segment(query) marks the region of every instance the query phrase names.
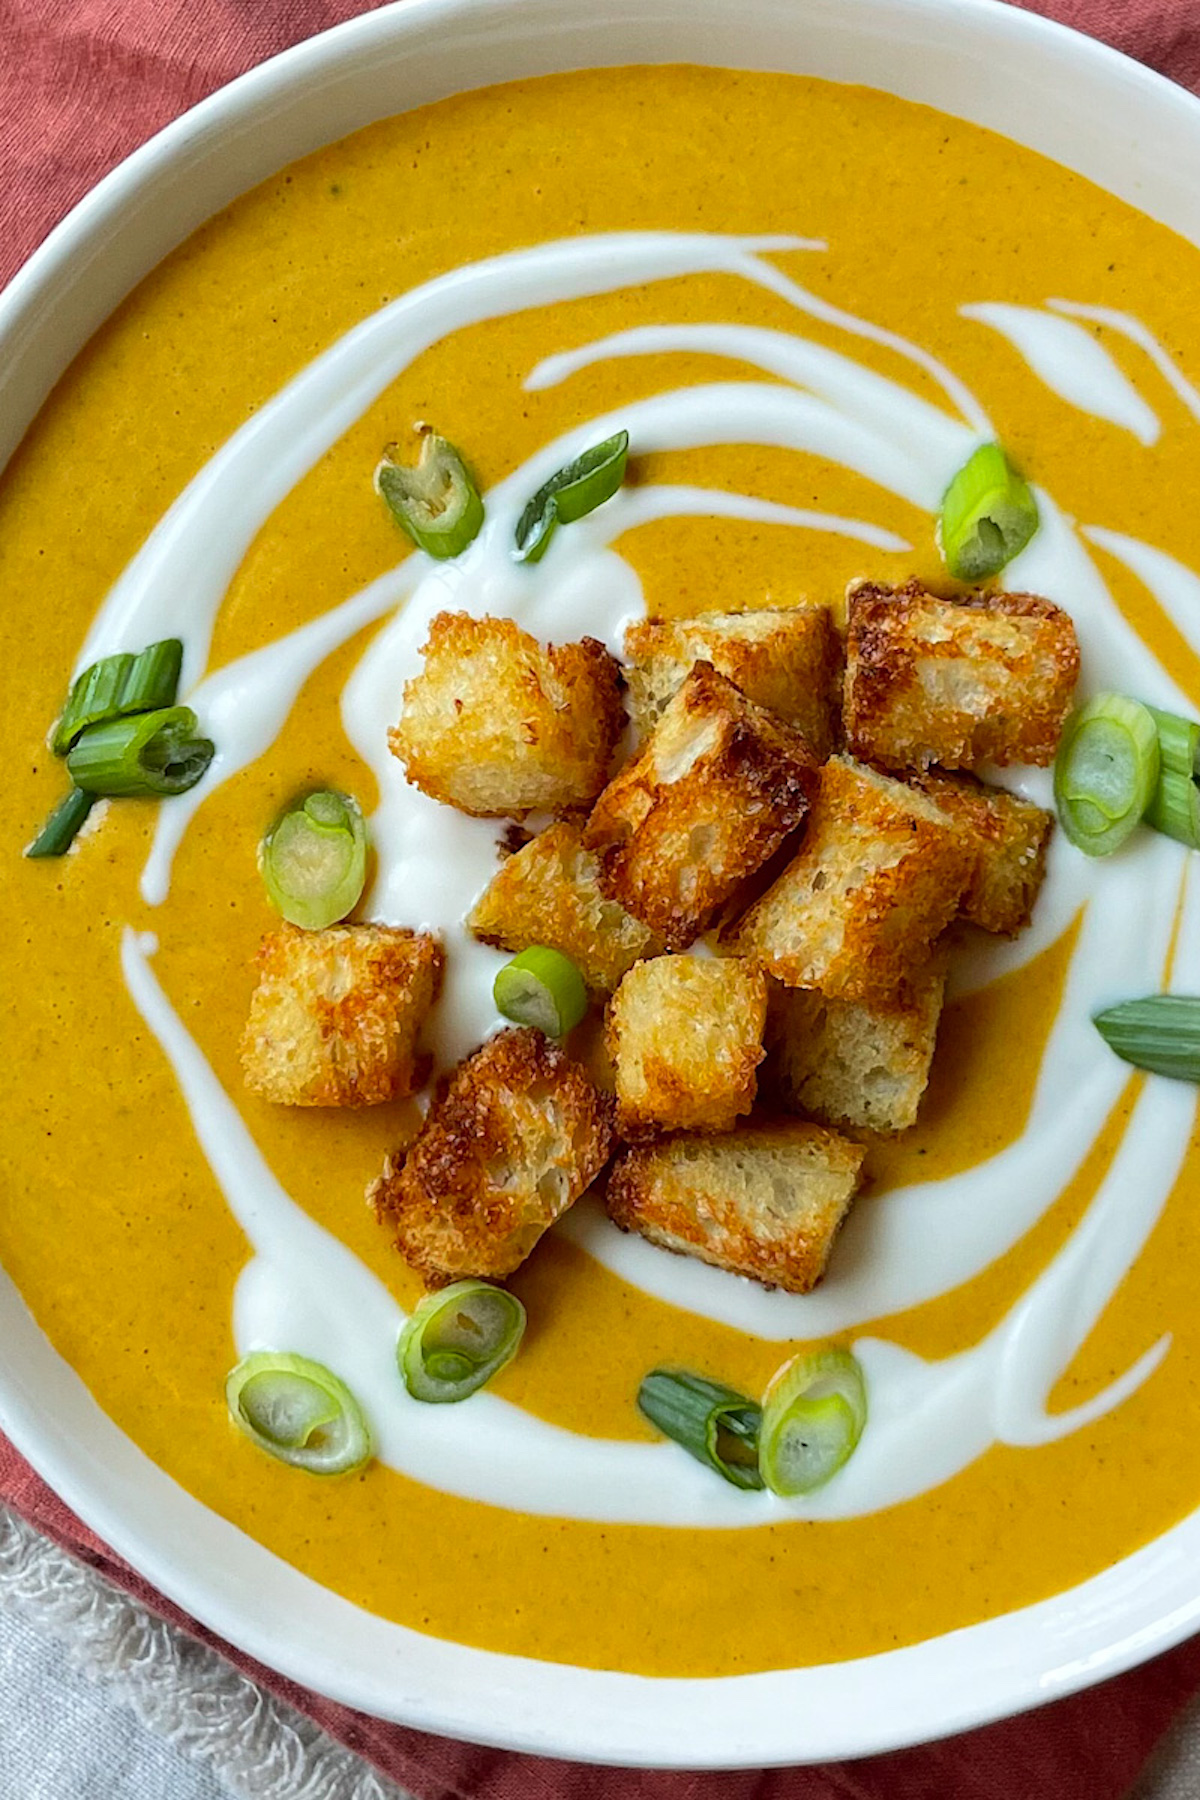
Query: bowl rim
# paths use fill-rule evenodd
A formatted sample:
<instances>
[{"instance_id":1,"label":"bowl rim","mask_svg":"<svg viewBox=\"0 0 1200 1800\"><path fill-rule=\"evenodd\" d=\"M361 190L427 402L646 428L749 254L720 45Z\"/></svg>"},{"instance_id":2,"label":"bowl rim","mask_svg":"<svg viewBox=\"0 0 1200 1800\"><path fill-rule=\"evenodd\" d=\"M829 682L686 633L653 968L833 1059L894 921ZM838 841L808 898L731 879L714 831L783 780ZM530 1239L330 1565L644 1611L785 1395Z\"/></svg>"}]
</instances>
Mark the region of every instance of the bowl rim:
<instances>
[{"instance_id":1,"label":"bowl rim","mask_svg":"<svg viewBox=\"0 0 1200 1800\"><path fill-rule=\"evenodd\" d=\"M208 1510L149 1461L110 1420L36 1325L10 1278L0 1269L0 1322L11 1350L0 1370L0 1429L84 1521L181 1608L249 1655L334 1700L420 1729L537 1754L655 1767L755 1767L867 1755L945 1736L1043 1703L1130 1667L1188 1637L1200 1623L1200 1511L1091 1580L1048 1600L907 1648L816 1668L704 1679L643 1678L450 1645L380 1620L329 1593ZM420 0L398 0L304 41L239 76L157 133L105 176L52 231L0 296L0 468L58 376L126 291L218 206L169 211L136 254L124 242L194 171L211 164L236 179L237 150L256 128L357 81L379 52L421 60L438 34L513 30L534 74L541 71L536 30L556 15L570 43L589 42L597 29L682 29L696 10L713 20L719 0ZM1200 150L1200 101L1099 41L999 0L747 0L765 28L798 34L804 20L852 40L882 18L916 42L932 31L1027 55L1050 71L1068 67L1109 116L1170 122ZM1200 244L1200 215L1164 164L1157 216ZM717 61L696 53L619 61ZM1146 179L1134 165L1120 198ZM228 194L244 191L271 171L265 167ZM277 169L305 150L271 159ZM364 1649L348 1663L346 1642ZM589 58L551 66L596 66Z\"/></svg>"}]
</instances>

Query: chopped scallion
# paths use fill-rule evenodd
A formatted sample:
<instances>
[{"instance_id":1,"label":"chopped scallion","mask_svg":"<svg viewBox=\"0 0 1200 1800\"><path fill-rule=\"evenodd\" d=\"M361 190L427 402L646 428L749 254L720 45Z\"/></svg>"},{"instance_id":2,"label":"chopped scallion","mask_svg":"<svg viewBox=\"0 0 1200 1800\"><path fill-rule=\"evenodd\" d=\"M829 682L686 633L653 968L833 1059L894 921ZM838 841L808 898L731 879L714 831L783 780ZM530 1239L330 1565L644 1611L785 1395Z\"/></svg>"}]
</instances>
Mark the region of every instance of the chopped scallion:
<instances>
[{"instance_id":1,"label":"chopped scallion","mask_svg":"<svg viewBox=\"0 0 1200 1800\"><path fill-rule=\"evenodd\" d=\"M1157 786L1145 816L1145 823L1160 833L1171 837L1191 849L1200 849L1200 788L1192 777L1164 767L1160 774Z\"/></svg>"},{"instance_id":2,"label":"chopped scallion","mask_svg":"<svg viewBox=\"0 0 1200 1800\"><path fill-rule=\"evenodd\" d=\"M758 1440L761 1412L758 1405L731 1388L689 1373L658 1369L644 1377L638 1395L638 1407L655 1426L694 1457L735 1486L748 1490L762 1489L764 1483L759 1469Z\"/></svg>"},{"instance_id":3,"label":"chopped scallion","mask_svg":"<svg viewBox=\"0 0 1200 1800\"><path fill-rule=\"evenodd\" d=\"M829 1348L797 1355L776 1374L764 1395L760 1436L760 1467L767 1486L778 1495L791 1496L808 1493L823 1485L846 1463L859 1442L867 1417L866 1389L860 1365L850 1352L840 1348Z\"/></svg>"},{"instance_id":4,"label":"chopped scallion","mask_svg":"<svg viewBox=\"0 0 1200 1800\"><path fill-rule=\"evenodd\" d=\"M196 715L188 708L173 708L112 719L86 728L67 756L67 769L77 786L96 795L152 797L174 795L190 789L203 777L214 755L213 742L198 735Z\"/></svg>"},{"instance_id":5,"label":"chopped scallion","mask_svg":"<svg viewBox=\"0 0 1200 1800\"><path fill-rule=\"evenodd\" d=\"M1068 720L1057 754L1054 779L1055 802L1060 820L1070 841L1090 856L1107 856L1124 844L1149 807L1157 789L1161 761L1156 723L1148 707L1123 695L1103 693L1094 696Z\"/></svg>"},{"instance_id":6,"label":"chopped scallion","mask_svg":"<svg viewBox=\"0 0 1200 1800\"><path fill-rule=\"evenodd\" d=\"M336 1475L356 1471L370 1459L373 1449L369 1427L357 1400L340 1378L322 1364L296 1354L265 1351L246 1356L232 1371L226 1381L226 1397L231 1420L261 1449L286 1464L319 1475Z\"/></svg>"},{"instance_id":7,"label":"chopped scallion","mask_svg":"<svg viewBox=\"0 0 1200 1800\"><path fill-rule=\"evenodd\" d=\"M65 853L84 824L99 796L74 787L53 811L37 836L25 851L26 856L33 859L57 857Z\"/></svg>"},{"instance_id":8,"label":"chopped scallion","mask_svg":"<svg viewBox=\"0 0 1200 1800\"><path fill-rule=\"evenodd\" d=\"M1026 546L1038 529L1039 520L1036 502L1028 485L1013 469L1000 445L992 443L980 446L953 478L943 497L938 526L938 542L948 570L956 579L969 582L982 581L996 574Z\"/></svg>"},{"instance_id":9,"label":"chopped scallion","mask_svg":"<svg viewBox=\"0 0 1200 1800\"><path fill-rule=\"evenodd\" d=\"M1148 705L1147 709L1155 723L1159 741L1162 770L1183 774L1190 778L1200 774L1200 723L1179 716Z\"/></svg>"},{"instance_id":10,"label":"chopped scallion","mask_svg":"<svg viewBox=\"0 0 1200 1800\"><path fill-rule=\"evenodd\" d=\"M429 1403L455 1403L479 1390L515 1356L523 1337L527 1316L520 1300L506 1290L479 1280L469 1278L423 1298L405 1324L397 1348L397 1362L409 1394L416 1400Z\"/></svg>"},{"instance_id":11,"label":"chopped scallion","mask_svg":"<svg viewBox=\"0 0 1200 1800\"><path fill-rule=\"evenodd\" d=\"M365 884L368 831L361 809L353 796L325 788L299 797L285 808L262 839L259 855L261 872L272 903L285 919L308 930L322 929L345 918L358 902Z\"/></svg>"},{"instance_id":12,"label":"chopped scallion","mask_svg":"<svg viewBox=\"0 0 1200 1800\"><path fill-rule=\"evenodd\" d=\"M1121 1003L1095 1016L1093 1023L1111 1049L1122 1059L1139 1068L1183 1081L1200 1082L1200 998L1172 994L1154 996Z\"/></svg>"},{"instance_id":13,"label":"chopped scallion","mask_svg":"<svg viewBox=\"0 0 1200 1800\"><path fill-rule=\"evenodd\" d=\"M182 642L177 638L153 643L137 655L121 653L105 657L83 671L72 686L63 714L54 732L51 746L57 755L66 756L85 729L111 719L172 708L177 695L182 659Z\"/></svg>"},{"instance_id":14,"label":"chopped scallion","mask_svg":"<svg viewBox=\"0 0 1200 1800\"><path fill-rule=\"evenodd\" d=\"M579 1024L588 1010L587 990L580 972L572 960L559 951L541 946L531 946L504 965L495 978L493 993L498 1012L516 1024L535 1027L551 1038L560 1038Z\"/></svg>"},{"instance_id":15,"label":"chopped scallion","mask_svg":"<svg viewBox=\"0 0 1200 1800\"><path fill-rule=\"evenodd\" d=\"M477 536L484 520L484 506L461 455L449 442L426 427L419 427L421 446L416 466L398 462L394 446L388 449L375 471L374 484L398 524L421 550L435 559L444 560L458 556Z\"/></svg>"},{"instance_id":16,"label":"chopped scallion","mask_svg":"<svg viewBox=\"0 0 1200 1800\"><path fill-rule=\"evenodd\" d=\"M628 455L628 432L621 431L584 452L549 478L525 506L516 527L514 556L517 561L535 562L541 559L558 524L573 522L593 511L617 492L624 478Z\"/></svg>"}]
</instances>

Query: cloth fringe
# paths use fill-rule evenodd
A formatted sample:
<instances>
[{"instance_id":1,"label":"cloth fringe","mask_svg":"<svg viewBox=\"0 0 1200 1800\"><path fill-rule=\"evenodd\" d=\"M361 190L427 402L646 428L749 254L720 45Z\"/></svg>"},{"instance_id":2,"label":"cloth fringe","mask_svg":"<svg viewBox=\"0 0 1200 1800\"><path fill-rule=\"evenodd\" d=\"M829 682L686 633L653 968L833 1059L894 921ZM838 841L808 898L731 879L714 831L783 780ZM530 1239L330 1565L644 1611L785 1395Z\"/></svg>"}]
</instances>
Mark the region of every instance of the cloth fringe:
<instances>
[{"instance_id":1,"label":"cloth fringe","mask_svg":"<svg viewBox=\"0 0 1200 1800\"><path fill-rule=\"evenodd\" d=\"M407 1794L329 1738L317 1725L261 1690L220 1655L150 1613L39 1534L20 1517L0 1505L0 1601L55 1638L73 1666L133 1712L143 1726L207 1768L239 1800L412 1800Z\"/></svg>"}]
</instances>

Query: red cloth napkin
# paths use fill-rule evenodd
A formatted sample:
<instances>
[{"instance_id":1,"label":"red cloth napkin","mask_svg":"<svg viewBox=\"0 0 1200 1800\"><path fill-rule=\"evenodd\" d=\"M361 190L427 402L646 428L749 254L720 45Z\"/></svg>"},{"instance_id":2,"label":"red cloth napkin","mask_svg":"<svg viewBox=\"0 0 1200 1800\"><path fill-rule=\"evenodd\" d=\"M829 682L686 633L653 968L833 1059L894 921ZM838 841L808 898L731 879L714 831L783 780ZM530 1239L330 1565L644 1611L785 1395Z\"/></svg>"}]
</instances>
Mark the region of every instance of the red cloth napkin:
<instances>
[{"instance_id":1,"label":"red cloth napkin","mask_svg":"<svg viewBox=\"0 0 1200 1800\"><path fill-rule=\"evenodd\" d=\"M425 1800L588 1800L596 1794L634 1800L1020 1800L1037 1795L1062 1800L1116 1800L1127 1792L1163 1729L1200 1684L1200 1638L1105 1685L1038 1711L937 1745L858 1762L784 1771L693 1774L607 1770L474 1748L375 1720L305 1691L223 1645L147 1585L59 1502L6 1440L0 1437L0 1499L150 1608L223 1651L261 1683ZM0 284L8 279L55 222L116 162L174 116L253 64L322 29L372 8L360 0L70 0L0 0ZM1200 91L1200 8L1191 0L1015 0L1104 39Z\"/></svg>"}]
</instances>

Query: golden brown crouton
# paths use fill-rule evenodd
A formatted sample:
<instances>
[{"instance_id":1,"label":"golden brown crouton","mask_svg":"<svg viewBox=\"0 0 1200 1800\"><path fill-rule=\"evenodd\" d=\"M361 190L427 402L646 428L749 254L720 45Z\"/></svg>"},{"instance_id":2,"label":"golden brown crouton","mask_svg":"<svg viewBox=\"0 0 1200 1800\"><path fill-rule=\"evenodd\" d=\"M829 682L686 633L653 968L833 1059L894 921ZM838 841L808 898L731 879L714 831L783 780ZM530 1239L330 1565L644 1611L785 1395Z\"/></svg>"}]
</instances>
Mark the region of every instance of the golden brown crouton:
<instances>
[{"instance_id":1,"label":"golden brown crouton","mask_svg":"<svg viewBox=\"0 0 1200 1800\"><path fill-rule=\"evenodd\" d=\"M406 1097L424 1081L429 1059L417 1056L417 1036L441 986L444 955L432 937L403 929L367 924L337 925L315 932L286 925L264 937L257 956L259 975L240 1049L247 1088L271 1102L302 1106L361 1107Z\"/></svg>"},{"instance_id":2,"label":"golden brown crouton","mask_svg":"<svg viewBox=\"0 0 1200 1800\"><path fill-rule=\"evenodd\" d=\"M960 905L961 915L987 931L1014 937L1027 926L1044 876L1047 846L1054 822L1052 814L1010 792L983 783L968 775L931 770L908 778L962 828L975 854L975 865Z\"/></svg>"},{"instance_id":3,"label":"golden brown crouton","mask_svg":"<svg viewBox=\"0 0 1200 1800\"><path fill-rule=\"evenodd\" d=\"M915 1122L928 1079L945 988L946 957L936 951L927 969L889 1000L867 1003L830 998L814 990L776 988L772 997L772 1047L769 1068L773 1086L785 1106L828 1125L888 1134L905 1130Z\"/></svg>"},{"instance_id":4,"label":"golden brown crouton","mask_svg":"<svg viewBox=\"0 0 1200 1800\"><path fill-rule=\"evenodd\" d=\"M843 999L873 1000L893 993L926 962L932 942L954 916L975 862L963 832L930 801L907 785L838 756L824 766L800 853L726 936L731 950L759 958L785 986L811 987Z\"/></svg>"},{"instance_id":5,"label":"golden brown crouton","mask_svg":"<svg viewBox=\"0 0 1200 1800\"><path fill-rule=\"evenodd\" d=\"M467 925L477 938L515 952L536 944L559 950L576 963L588 987L597 993L611 994L631 966L642 957L657 954L663 946L650 930L600 891L598 859L581 844L581 828L564 820L546 829L505 861L468 916Z\"/></svg>"},{"instance_id":6,"label":"golden brown crouton","mask_svg":"<svg viewBox=\"0 0 1200 1800\"><path fill-rule=\"evenodd\" d=\"M844 720L847 745L858 756L892 769L924 768L935 762L947 768L973 768L984 762L1049 764L1054 757L1079 670L1079 648L1070 616L1048 601L1030 594L980 593L963 602L938 599L913 581L898 590L862 582L849 591Z\"/></svg>"},{"instance_id":7,"label":"golden brown crouton","mask_svg":"<svg viewBox=\"0 0 1200 1800\"><path fill-rule=\"evenodd\" d=\"M585 829L584 844L598 853L603 891L660 934L668 949L686 949L743 881L759 869L804 818L818 770L802 736L747 699L705 660L694 665L636 757L615 777L598 800Z\"/></svg>"},{"instance_id":8,"label":"golden brown crouton","mask_svg":"<svg viewBox=\"0 0 1200 1800\"><path fill-rule=\"evenodd\" d=\"M381 1219L395 1227L397 1250L431 1287L463 1277L503 1278L523 1262L548 1227L582 1194L607 1162L612 1143L611 1102L594 1087L583 1068L540 1032L529 1028L501 1031L455 1069L402 1161L390 1160L368 1194Z\"/></svg>"},{"instance_id":9,"label":"golden brown crouton","mask_svg":"<svg viewBox=\"0 0 1200 1800\"><path fill-rule=\"evenodd\" d=\"M791 1120L744 1126L720 1138L680 1135L629 1148L619 1155L608 1178L606 1206L616 1224L666 1248L792 1292L808 1292L822 1277L834 1238L857 1188L865 1150L830 1130L807 1121Z\"/></svg>"},{"instance_id":10,"label":"golden brown crouton","mask_svg":"<svg viewBox=\"0 0 1200 1800\"><path fill-rule=\"evenodd\" d=\"M615 1070L618 1135L635 1139L668 1130L726 1131L753 1105L767 1006L767 979L758 966L742 959L700 958L680 954L642 962L626 975L608 1009L605 1042Z\"/></svg>"},{"instance_id":11,"label":"golden brown crouton","mask_svg":"<svg viewBox=\"0 0 1200 1800\"><path fill-rule=\"evenodd\" d=\"M707 660L755 703L770 710L802 733L818 761L824 761L834 747L834 731L839 722L843 660L841 639L828 606L803 604L790 609L765 609L736 614L712 613L684 620L645 620L629 626L624 639L632 714L640 736L647 736L657 723L667 703L698 659Z\"/></svg>"},{"instance_id":12,"label":"golden brown crouton","mask_svg":"<svg viewBox=\"0 0 1200 1800\"><path fill-rule=\"evenodd\" d=\"M422 672L405 686L402 719L389 733L390 750L405 764L408 780L433 798L474 816L523 816L532 810L558 813L589 804L604 786L615 745L624 723L619 667L601 643L591 638L559 647L544 647L509 619L440 613L431 622Z\"/></svg>"}]
</instances>

